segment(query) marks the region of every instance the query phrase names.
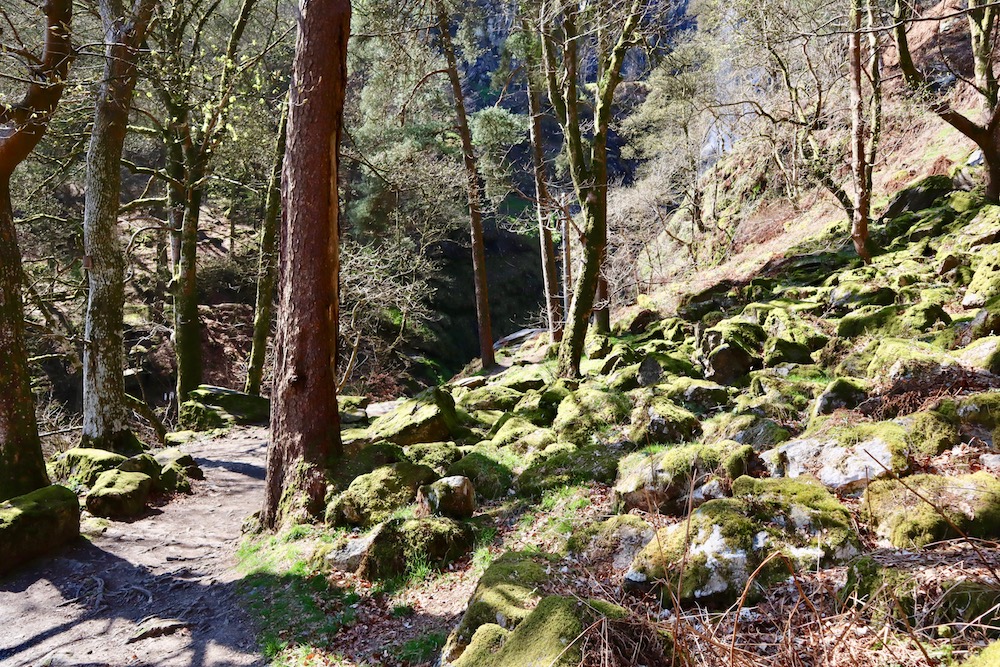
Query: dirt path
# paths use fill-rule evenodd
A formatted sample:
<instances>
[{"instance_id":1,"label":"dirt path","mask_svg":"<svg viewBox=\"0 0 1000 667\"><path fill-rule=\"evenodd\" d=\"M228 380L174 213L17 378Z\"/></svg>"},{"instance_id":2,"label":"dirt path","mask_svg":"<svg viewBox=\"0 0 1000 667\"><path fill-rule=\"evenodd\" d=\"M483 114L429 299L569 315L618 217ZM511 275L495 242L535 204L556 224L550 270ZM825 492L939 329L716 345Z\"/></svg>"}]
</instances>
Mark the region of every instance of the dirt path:
<instances>
[{"instance_id":1,"label":"dirt path","mask_svg":"<svg viewBox=\"0 0 1000 667\"><path fill-rule=\"evenodd\" d=\"M233 568L243 520L261 506L267 433L261 428L234 431L224 438L190 443L182 448L196 457L207 478L194 482L194 495L178 497L132 522L112 522L103 533L94 534L49 558L43 558L0 581L0 663L3 667L51 665L81 667L144 665L163 667L241 666L266 664L256 648L253 630L235 589L240 577Z\"/></svg>"}]
</instances>

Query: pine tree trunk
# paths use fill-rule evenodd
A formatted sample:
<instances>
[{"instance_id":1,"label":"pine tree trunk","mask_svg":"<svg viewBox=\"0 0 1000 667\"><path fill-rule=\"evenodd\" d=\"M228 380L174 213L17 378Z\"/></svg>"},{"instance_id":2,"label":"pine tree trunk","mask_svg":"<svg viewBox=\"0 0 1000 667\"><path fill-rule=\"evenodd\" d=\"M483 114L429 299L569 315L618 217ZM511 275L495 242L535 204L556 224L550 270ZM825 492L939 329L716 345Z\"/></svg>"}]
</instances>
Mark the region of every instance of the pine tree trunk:
<instances>
[{"instance_id":1,"label":"pine tree trunk","mask_svg":"<svg viewBox=\"0 0 1000 667\"><path fill-rule=\"evenodd\" d=\"M85 324L82 445L128 454L138 453L143 447L129 429L124 379L123 327L125 260L118 227L118 215L121 192L121 158L136 77L136 59L156 0L145 0L127 24L103 0L104 33L110 38L106 48L104 74L95 103L95 117L87 159L84 223L84 251L91 261L88 276L89 288Z\"/></svg>"},{"instance_id":2,"label":"pine tree trunk","mask_svg":"<svg viewBox=\"0 0 1000 667\"><path fill-rule=\"evenodd\" d=\"M261 519L264 526L273 529L286 522L321 517L324 511L328 472L334 460L342 455L336 394L336 360L339 308L338 156L347 78L346 62L351 8L349 0L327 0L324 4L301 0L298 38L290 94L287 143L282 190L283 215L280 239L279 298L271 421L272 439L268 454L265 499Z\"/></svg>"},{"instance_id":3,"label":"pine tree trunk","mask_svg":"<svg viewBox=\"0 0 1000 667\"><path fill-rule=\"evenodd\" d=\"M462 89L454 47L451 39L448 15L443 6L437 4L439 35L446 60L448 76L452 87L459 134L461 138L467 178L467 190L469 210L478 329L482 367L489 368L495 364L488 292L481 208L481 186L476 157L466 111L464 93Z\"/></svg>"},{"instance_id":4,"label":"pine tree trunk","mask_svg":"<svg viewBox=\"0 0 1000 667\"><path fill-rule=\"evenodd\" d=\"M252 347L248 363L245 393L260 395L267 348L272 322L272 314L277 266L275 247L277 225L281 210L281 174L286 144L288 110L287 103L283 108L278 131L278 139L268 185L265 214L261 230L261 239Z\"/></svg>"}]
</instances>

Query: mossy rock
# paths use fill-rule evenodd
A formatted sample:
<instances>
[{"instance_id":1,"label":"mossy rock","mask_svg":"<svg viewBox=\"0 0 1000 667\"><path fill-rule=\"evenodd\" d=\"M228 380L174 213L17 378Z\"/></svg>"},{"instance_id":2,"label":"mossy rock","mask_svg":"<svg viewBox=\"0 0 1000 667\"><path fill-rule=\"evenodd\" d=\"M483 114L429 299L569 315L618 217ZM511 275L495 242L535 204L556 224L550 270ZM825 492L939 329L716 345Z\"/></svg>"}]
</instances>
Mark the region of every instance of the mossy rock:
<instances>
[{"instance_id":1,"label":"mossy rock","mask_svg":"<svg viewBox=\"0 0 1000 667\"><path fill-rule=\"evenodd\" d=\"M985 371L995 375L1000 374L1000 336L990 336L977 339L965 347L953 353L957 361L963 366L970 369Z\"/></svg>"},{"instance_id":2,"label":"mossy rock","mask_svg":"<svg viewBox=\"0 0 1000 667\"><path fill-rule=\"evenodd\" d=\"M956 415L962 423L980 426L990 429L1000 426L1000 391L988 391L964 397L958 401L956 408Z\"/></svg>"},{"instance_id":3,"label":"mossy rock","mask_svg":"<svg viewBox=\"0 0 1000 667\"><path fill-rule=\"evenodd\" d=\"M49 468L51 476L70 487L92 487L103 472L115 469L127 460L125 456L101 449L79 448L73 448L58 456Z\"/></svg>"},{"instance_id":4,"label":"mossy rock","mask_svg":"<svg viewBox=\"0 0 1000 667\"><path fill-rule=\"evenodd\" d=\"M361 560L357 574L369 580L389 579L405 574L414 563L425 564L435 569L440 569L465 555L471 550L474 540L474 533L469 524L444 517L426 517L415 519L397 519L388 521L380 526Z\"/></svg>"},{"instance_id":5,"label":"mossy rock","mask_svg":"<svg viewBox=\"0 0 1000 667\"><path fill-rule=\"evenodd\" d=\"M117 469L127 472L137 472L145 474L151 478L154 491L162 491L161 476L162 467L151 454L142 454L130 458L120 464Z\"/></svg>"},{"instance_id":6,"label":"mossy rock","mask_svg":"<svg viewBox=\"0 0 1000 667\"><path fill-rule=\"evenodd\" d=\"M543 390L540 399L540 408L550 410L555 414L561 402L579 388L580 382L574 379L558 379Z\"/></svg>"},{"instance_id":7,"label":"mossy rock","mask_svg":"<svg viewBox=\"0 0 1000 667\"><path fill-rule=\"evenodd\" d=\"M541 600L538 605L513 631L509 633L499 626L492 624L481 626L474 635L468 647L459 658L452 663L456 667L524 667L534 665L549 667L575 667L581 662L582 654L578 639L584 628L582 604L574 598L550 596Z\"/></svg>"},{"instance_id":8,"label":"mossy rock","mask_svg":"<svg viewBox=\"0 0 1000 667\"><path fill-rule=\"evenodd\" d=\"M861 307L847 314L837 323L837 335L842 338L852 338L868 333L873 333L881 331L888 335L898 335L902 333L898 324L899 317L903 311L903 307L894 305L884 306L871 305Z\"/></svg>"},{"instance_id":9,"label":"mossy rock","mask_svg":"<svg viewBox=\"0 0 1000 667\"><path fill-rule=\"evenodd\" d=\"M204 478L204 473L191 455L183 452L177 448L166 448L155 453L154 458L163 468L167 468L172 464L176 464L181 467L186 475L192 479L200 480Z\"/></svg>"},{"instance_id":10,"label":"mossy rock","mask_svg":"<svg viewBox=\"0 0 1000 667\"><path fill-rule=\"evenodd\" d=\"M420 487L417 497L418 509L418 515L423 516L439 515L460 519L472 518L476 508L476 492L473 484L467 477L459 476L450 476L439 479L431 484Z\"/></svg>"},{"instance_id":11,"label":"mossy rock","mask_svg":"<svg viewBox=\"0 0 1000 667\"><path fill-rule=\"evenodd\" d=\"M888 338L875 341L865 368L867 377L881 381L891 381L922 376L930 372L936 372L945 367L959 365L955 358L947 352L931 344L909 339Z\"/></svg>"},{"instance_id":12,"label":"mossy rock","mask_svg":"<svg viewBox=\"0 0 1000 667\"><path fill-rule=\"evenodd\" d=\"M991 644L982 651L976 655L963 662L960 667L995 667L1000 664L1000 641Z\"/></svg>"},{"instance_id":13,"label":"mossy rock","mask_svg":"<svg viewBox=\"0 0 1000 667\"><path fill-rule=\"evenodd\" d=\"M459 447L453 442L440 442L436 443L424 443L410 446L405 449L405 457L401 450L398 456L391 460L387 457L380 465L397 462L408 459L417 464L430 467L443 476L449 467L461 459L463 454Z\"/></svg>"},{"instance_id":14,"label":"mossy rock","mask_svg":"<svg viewBox=\"0 0 1000 667\"><path fill-rule=\"evenodd\" d=\"M544 395L541 391L529 390L523 397L514 407L512 411L513 415L527 420L538 426L547 427L551 425L556 415L556 407L546 402L543 397Z\"/></svg>"},{"instance_id":15,"label":"mossy rock","mask_svg":"<svg viewBox=\"0 0 1000 667\"><path fill-rule=\"evenodd\" d=\"M471 642L476 631L485 624L494 624L506 630L513 630L528 616L540 598L539 588L550 580L551 558L542 553L506 552L495 560L484 572L457 627L451 633L442 654L442 662L446 664L456 659Z\"/></svg>"},{"instance_id":16,"label":"mossy rock","mask_svg":"<svg viewBox=\"0 0 1000 667\"><path fill-rule=\"evenodd\" d=\"M622 513L635 508L648 512L662 512L673 515L685 515L689 506L696 507L709 500L725 496L732 480L761 466L751 446L739 444L733 441L723 441L711 445L695 444L671 447L659 451L633 453L620 461L612 498L615 511ZM696 482L692 488L692 478Z\"/></svg>"},{"instance_id":17,"label":"mossy rock","mask_svg":"<svg viewBox=\"0 0 1000 667\"><path fill-rule=\"evenodd\" d=\"M423 443L445 441L465 434L466 429L460 425L456 411L454 400L448 392L440 388L432 388L412 399L405 401L393 411L375 420L368 430L369 437L374 441L386 440L401 446Z\"/></svg>"},{"instance_id":18,"label":"mossy rock","mask_svg":"<svg viewBox=\"0 0 1000 667\"><path fill-rule=\"evenodd\" d=\"M643 333L652 325L661 319L661 315L656 311L646 308L640 308L636 307L628 310L612 324L612 332L617 336L635 336Z\"/></svg>"},{"instance_id":19,"label":"mossy rock","mask_svg":"<svg viewBox=\"0 0 1000 667\"><path fill-rule=\"evenodd\" d=\"M468 411L485 410L495 410L508 411L514 408L524 396L523 392L499 385L488 385L467 392L458 400L458 404Z\"/></svg>"},{"instance_id":20,"label":"mossy rock","mask_svg":"<svg viewBox=\"0 0 1000 667\"><path fill-rule=\"evenodd\" d=\"M571 552L591 561L610 560L615 569L621 571L627 570L636 556L654 537L655 531L651 525L636 515L628 514L619 514L601 522L594 522L575 532L569 540L568 547Z\"/></svg>"},{"instance_id":21,"label":"mossy rock","mask_svg":"<svg viewBox=\"0 0 1000 667\"><path fill-rule=\"evenodd\" d=\"M862 506L863 517L872 524L876 533L899 548L919 548L936 541L960 537L954 528L971 537L985 539L1000 539L1000 481L986 471L955 477L947 477L936 475L914 475L902 481L893 479L874 482L867 489Z\"/></svg>"},{"instance_id":22,"label":"mossy rock","mask_svg":"<svg viewBox=\"0 0 1000 667\"><path fill-rule=\"evenodd\" d=\"M716 423L711 424L711 431L706 430L707 435L719 440L733 440L741 444L749 444L757 451L763 451L788 440L791 434L789 430L773 419L751 414L736 415L724 413Z\"/></svg>"},{"instance_id":23,"label":"mossy rock","mask_svg":"<svg viewBox=\"0 0 1000 667\"><path fill-rule=\"evenodd\" d=\"M215 408L219 408L234 419L237 424L267 424L270 416L270 401L264 397L248 394L234 390L210 385L201 385L188 394L188 399Z\"/></svg>"},{"instance_id":24,"label":"mossy rock","mask_svg":"<svg viewBox=\"0 0 1000 667\"><path fill-rule=\"evenodd\" d=\"M506 496L508 491L513 485L514 476L511 468L500 460L500 456L495 448L479 445L458 461L449 466L446 472L448 476L461 476L469 478L472 482L479 497L489 500L500 498Z\"/></svg>"},{"instance_id":25,"label":"mossy rock","mask_svg":"<svg viewBox=\"0 0 1000 667\"><path fill-rule=\"evenodd\" d=\"M583 386L564 398L559 404L557 415L552 426L560 439L580 444L589 443L596 432L609 426L623 422L629 413L630 403L625 394L594 386Z\"/></svg>"},{"instance_id":26,"label":"mossy rock","mask_svg":"<svg viewBox=\"0 0 1000 667\"><path fill-rule=\"evenodd\" d=\"M492 439L492 444L497 447L508 447L520 453L532 451L541 451L558 440L555 434L551 429L539 427L527 420L517 417L512 417L503 424Z\"/></svg>"},{"instance_id":27,"label":"mossy rock","mask_svg":"<svg viewBox=\"0 0 1000 667\"><path fill-rule=\"evenodd\" d=\"M676 404L665 396L658 396L648 391L637 397L637 404L632 412L628 434L631 441L642 444L677 443L689 441L701 434L702 430L701 423L694 414Z\"/></svg>"},{"instance_id":28,"label":"mossy rock","mask_svg":"<svg viewBox=\"0 0 1000 667\"><path fill-rule=\"evenodd\" d=\"M763 362L765 367L771 368L785 363L806 364L812 364L812 351L807 345L780 337L772 337L766 341L763 353Z\"/></svg>"},{"instance_id":29,"label":"mossy rock","mask_svg":"<svg viewBox=\"0 0 1000 667\"><path fill-rule=\"evenodd\" d=\"M896 291L889 287L876 285L869 282L860 282L844 281L837 285L830 293L828 301L831 308L841 311L854 310L866 306L886 306L891 305L896 301L897 295Z\"/></svg>"},{"instance_id":30,"label":"mossy rock","mask_svg":"<svg viewBox=\"0 0 1000 667\"><path fill-rule=\"evenodd\" d=\"M751 371L761 368L763 364L763 347L768 335L759 324L737 318L726 320L704 331L700 345L706 378L724 384L730 384L745 376Z\"/></svg>"},{"instance_id":31,"label":"mossy rock","mask_svg":"<svg viewBox=\"0 0 1000 667\"><path fill-rule=\"evenodd\" d=\"M542 365L533 364L524 366L516 365L511 367L499 375L492 379L491 385L503 387L522 393L534 390L541 390L555 380L554 374Z\"/></svg>"},{"instance_id":32,"label":"mossy rock","mask_svg":"<svg viewBox=\"0 0 1000 667\"><path fill-rule=\"evenodd\" d=\"M893 420L904 428L906 441L912 452L926 456L934 456L942 453L958 444L960 440L960 434L957 419L934 410L916 412Z\"/></svg>"},{"instance_id":33,"label":"mossy rock","mask_svg":"<svg viewBox=\"0 0 1000 667\"><path fill-rule=\"evenodd\" d=\"M80 534L80 505L76 493L62 486L53 485L0 502L0 577L28 560L48 553L78 538Z\"/></svg>"},{"instance_id":34,"label":"mossy rock","mask_svg":"<svg viewBox=\"0 0 1000 667\"><path fill-rule=\"evenodd\" d=\"M237 423L236 418L221 407L213 406L194 400L187 400L181 404L179 412L179 422L183 428L195 431L210 431L218 429L228 429Z\"/></svg>"},{"instance_id":35,"label":"mossy rock","mask_svg":"<svg viewBox=\"0 0 1000 667\"><path fill-rule=\"evenodd\" d=\"M855 378L841 377L831 381L817 398L813 413L815 415L828 415L839 409L852 409L856 408L869 398L867 382Z\"/></svg>"},{"instance_id":36,"label":"mossy rock","mask_svg":"<svg viewBox=\"0 0 1000 667\"><path fill-rule=\"evenodd\" d=\"M725 387L717 383L705 380L681 376L672 379L668 382L656 385L656 390L668 398L690 410L701 413L707 412L721 408L729 404L729 393Z\"/></svg>"},{"instance_id":37,"label":"mossy rock","mask_svg":"<svg viewBox=\"0 0 1000 667\"><path fill-rule=\"evenodd\" d=\"M358 476L327 508L327 523L342 525L369 526L386 520L397 510L414 502L420 486L431 483L437 479L437 474L431 468L405 461L380 467L369 473Z\"/></svg>"},{"instance_id":38,"label":"mossy rock","mask_svg":"<svg viewBox=\"0 0 1000 667\"><path fill-rule=\"evenodd\" d=\"M962 301L963 308L975 308L982 307L990 300L1000 295L1000 244L995 243L979 247L976 252L977 264L971 282Z\"/></svg>"},{"instance_id":39,"label":"mossy rock","mask_svg":"<svg viewBox=\"0 0 1000 667\"><path fill-rule=\"evenodd\" d=\"M812 352L822 349L829 342L829 337L815 325L800 316L808 312L818 312L826 308L819 302L796 302L788 304L784 307L777 307L769 309L766 316L761 324L770 339L778 339L793 343ZM797 363L812 363L810 362L793 362Z\"/></svg>"},{"instance_id":40,"label":"mossy rock","mask_svg":"<svg viewBox=\"0 0 1000 667\"><path fill-rule=\"evenodd\" d=\"M733 281L725 280L698 292L683 295L677 310L678 315L683 319L692 322L696 322L713 312L723 313L737 306L742 300L736 285Z\"/></svg>"},{"instance_id":41,"label":"mossy rock","mask_svg":"<svg viewBox=\"0 0 1000 667\"><path fill-rule=\"evenodd\" d=\"M517 477L517 489L520 495L528 497L540 497L544 492L573 484L595 481L608 485L615 479L619 459L625 454L617 445L609 445L571 446L558 447L558 452L533 463Z\"/></svg>"},{"instance_id":42,"label":"mossy rock","mask_svg":"<svg viewBox=\"0 0 1000 667\"><path fill-rule=\"evenodd\" d=\"M412 462L435 467L430 463L415 460L422 450L413 448L425 445L432 450L437 446L445 443L424 443L407 447L407 451L416 451L413 457L408 456L402 447L390 442L381 441L358 448L350 455L341 460L331 473L332 491L337 492L345 490L355 478L371 472L380 467L402 462Z\"/></svg>"},{"instance_id":43,"label":"mossy rock","mask_svg":"<svg viewBox=\"0 0 1000 667\"><path fill-rule=\"evenodd\" d=\"M161 468L159 476L159 490L168 493L177 493L190 494L192 491L190 479L186 468L178 461L172 461Z\"/></svg>"},{"instance_id":44,"label":"mossy rock","mask_svg":"<svg viewBox=\"0 0 1000 667\"><path fill-rule=\"evenodd\" d=\"M816 480L787 478L760 480L744 476L732 483L734 497L709 501L694 511L688 521L661 529L657 537L636 558L625 580L627 587L645 589L663 581L682 603L696 600L702 605L726 607L739 599L751 573L776 551L782 552L795 567L809 569L845 562L859 554L859 546L848 511ZM787 578L789 573L781 560L774 560L759 573L748 600L752 603L768 585ZM683 574L679 566L684 561Z\"/></svg>"},{"instance_id":45,"label":"mossy rock","mask_svg":"<svg viewBox=\"0 0 1000 667\"><path fill-rule=\"evenodd\" d=\"M137 472L125 472L117 469L107 471L101 474L86 498L86 507L94 516L120 518L129 518L141 515L144 511L153 486L153 481L148 475Z\"/></svg>"},{"instance_id":46,"label":"mossy rock","mask_svg":"<svg viewBox=\"0 0 1000 667\"><path fill-rule=\"evenodd\" d=\"M798 438L791 440L761 454L761 458L771 469L772 475L786 475L790 477L814 476L829 488L841 493L857 493L862 491L870 481L895 474L904 474L909 468L910 447L905 427L892 421L845 424L825 418L816 418L808 431Z\"/></svg>"}]
</instances>

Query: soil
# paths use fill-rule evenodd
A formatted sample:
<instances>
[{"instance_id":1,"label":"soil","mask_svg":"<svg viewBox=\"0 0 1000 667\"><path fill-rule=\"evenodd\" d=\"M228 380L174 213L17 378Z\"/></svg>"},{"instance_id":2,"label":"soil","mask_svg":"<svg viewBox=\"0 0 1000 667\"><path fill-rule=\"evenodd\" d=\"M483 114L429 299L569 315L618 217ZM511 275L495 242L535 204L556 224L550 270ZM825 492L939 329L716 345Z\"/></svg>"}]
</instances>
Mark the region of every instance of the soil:
<instances>
[{"instance_id":1,"label":"soil","mask_svg":"<svg viewBox=\"0 0 1000 667\"><path fill-rule=\"evenodd\" d=\"M40 559L0 581L0 663L1 667L56 665L79 667L154 665L161 667L232 667L267 664L257 648L253 623L244 608L237 587L241 576L234 567L244 519L259 509L263 496L267 434L263 428L233 430L223 438L192 442L182 448L194 456L205 473L205 481L193 481L193 495L166 498L142 517L129 522L84 519L85 538L51 557Z\"/></svg>"}]
</instances>

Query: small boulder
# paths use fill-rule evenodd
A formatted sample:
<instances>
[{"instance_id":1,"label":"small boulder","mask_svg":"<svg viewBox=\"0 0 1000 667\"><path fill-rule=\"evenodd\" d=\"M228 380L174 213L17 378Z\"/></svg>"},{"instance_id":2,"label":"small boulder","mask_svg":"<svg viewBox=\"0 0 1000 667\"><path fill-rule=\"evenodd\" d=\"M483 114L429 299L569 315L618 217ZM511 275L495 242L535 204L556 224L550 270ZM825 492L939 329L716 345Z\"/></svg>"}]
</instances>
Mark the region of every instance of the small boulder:
<instances>
[{"instance_id":1,"label":"small boulder","mask_svg":"<svg viewBox=\"0 0 1000 667\"><path fill-rule=\"evenodd\" d=\"M667 383L656 386L657 390L663 393L663 395L695 412L704 413L729 405L729 394L727 388L714 382L681 376L674 379Z\"/></svg>"},{"instance_id":2,"label":"small boulder","mask_svg":"<svg viewBox=\"0 0 1000 667\"><path fill-rule=\"evenodd\" d=\"M373 441L386 440L402 446L421 443L445 441L463 433L456 414L454 398L442 388L432 388L401 404L394 410L374 421L369 430L369 436Z\"/></svg>"},{"instance_id":3,"label":"small boulder","mask_svg":"<svg viewBox=\"0 0 1000 667\"><path fill-rule=\"evenodd\" d=\"M114 469L126 461L126 457L119 454L101 449L81 448L73 448L65 452L57 458L51 466L50 470L52 477L65 483L69 486L81 486L89 488L93 486L97 479L103 472Z\"/></svg>"},{"instance_id":4,"label":"small boulder","mask_svg":"<svg viewBox=\"0 0 1000 667\"><path fill-rule=\"evenodd\" d=\"M430 467L443 476L449 466L460 460L463 455L458 446L453 442L440 442L438 443L425 443L408 446L405 451L405 457L401 456L390 461L383 461L382 464L396 462L408 457L413 463Z\"/></svg>"},{"instance_id":5,"label":"small boulder","mask_svg":"<svg viewBox=\"0 0 1000 667\"><path fill-rule=\"evenodd\" d=\"M270 403L268 399L257 395L253 395L226 388L208 385L202 385L188 394L189 400L202 403L207 406L220 409L233 418L237 424L265 424L269 421L270 411Z\"/></svg>"},{"instance_id":6,"label":"small boulder","mask_svg":"<svg viewBox=\"0 0 1000 667\"><path fill-rule=\"evenodd\" d=\"M972 538L991 539L1000 538L1000 481L986 471L955 477L932 475L914 475L902 481L893 479L874 482L868 487L862 505L863 516L870 521L876 533L899 548L918 548L940 540L960 537L955 528Z\"/></svg>"},{"instance_id":7,"label":"small boulder","mask_svg":"<svg viewBox=\"0 0 1000 667\"><path fill-rule=\"evenodd\" d=\"M841 377L830 382L816 400L814 415L828 415L839 409L853 409L869 398L866 383L853 378Z\"/></svg>"},{"instance_id":8,"label":"small boulder","mask_svg":"<svg viewBox=\"0 0 1000 667\"><path fill-rule=\"evenodd\" d=\"M486 443L477 446L462 458L447 469L447 476L462 476L470 479L479 497L490 500L505 496L513 485L513 473L510 467L499 460L502 458L496 448Z\"/></svg>"},{"instance_id":9,"label":"small boulder","mask_svg":"<svg viewBox=\"0 0 1000 667\"><path fill-rule=\"evenodd\" d=\"M125 472L117 469L102 473L86 498L86 508L95 516L119 518L128 518L137 516L143 513L153 485L152 479L147 475L137 472Z\"/></svg>"},{"instance_id":10,"label":"small boulder","mask_svg":"<svg viewBox=\"0 0 1000 667\"><path fill-rule=\"evenodd\" d=\"M404 461L399 463L381 467L354 479L345 491L330 504L327 510L327 519L329 523L368 526L386 520L397 510L412 503L416 497L418 488L437 479L437 475L431 468Z\"/></svg>"},{"instance_id":11,"label":"small boulder","mask_svg":"<svg viewBox=\"0 0 1000 667\"><path fill-rule=\"evenodd\" d=\"M190 479L186 468L177 461L172 461L160 470L159 479L160 490L166 493L178 493L189 494L192 492Z\"/></svg>"},{"instance_id":12,"label":"small boulder","mask_svg":"<svg viewBox=\"0 0 1000 667\"><path fill-rule=\"evenodd\" d=\"M432 568L439 569L467 554L471 549L474 542L474 534L469 524L442 517L426 517L428 518L390 520L378 528L359 565L357 572L359 576L369 580L386 579L405 574L415 561L419 560Z\"/></svg>"},{"instance_id":13,"label":"small boulder","mask_svg":"<svg viewBox=\"0 0 1000 667\"><path fill-rule=\"evenodd\" d=\"M617 464L623 453L620 443L599 444L580 447L564 444L552 446L552 453L532 463L517 477L517 489L520 494L527 497L538 497L548 491L564 487L570 484L579 484L593 482L609 484L613 481L617 472Z\"/></svg>"},{"instance_id":14,"label":"small boulder","mask_svg":"<svg viewBox=\"0 0 1000 667\"><path fill-rule=\"evenodd\" d=\"M191 455L183 452L177 448L168 448L158 452L154 455L154 459L164 468L170 467L173 463L181 468L188 477L199 480L204 479L204 473Z\"/></svg>"},{"instance_id":15,"label":"small boulder","mask_svg":"<svg viewBox=\"0 0 1000 667\"><path fill-rule=\"evenodd\" d=\"M508 387L490 384L480 388L471 390L463 395L458 402L466 411L496 410L507 411L512 410L524 396L523 392L517 391Z\"/></svg>"},{"instance_id":16,"label":"small boulder","mask_svg":"<svg viewBox=\"0 0 1000 667\"><path fill-rule=\"evenodd\" d=\"M476 493L473 484L467 477L459 476L449 476L438 480L431 484L420 487L417 497L418 507L418 515L425 516L435 515L463 519L472 517L476 508Z\"/></svg>"},{"instance_id":17,"label":"small boulder","mask_svg":"<svg viewBox=\"0 0 1000 667\"><path fill-rule=\"evenodd\" d=\"M750 371L761 368L763 364L763 346L767 337L762 327L756 323L735 318L724 321L705 331L700 344L702 363L705 369L705 378L724 384L730 384L747 375Z\"/></svg>"},{"instance_id":18,"label":"small boulder","mask_svg":"<svg viewBox=\"0 0 1000 667\"><path fill-rule=\"evenodd\" d=\"M162 491L161 476L162 466L149 454L142 454L128 459L119 465L117 469L127 472L138 472L148 475L152 480L154 491Z\"/></svg>"},{"instance_id":19,"label":"small boulder","mask_svg":"<svg viewBox=\"0 0 1000 667\"><path fill-rule=\"evenodd\" d=\"M614 569L623 572L629 568L636 555L655 537L655 531L652 526L638 516L630 514L619 514L604 521L591 524L574 534L569 543L569 550L591 561L610 560Z\"/></svg>"},{"instance_id":20,"label":"small boulder","mask_svg":"<svg viewBox=\"0 0 1000 667\"><path fill-rule=\"evenodd\" d=\"M621 423L629 414L629 400L624 394L593 385L585 385L569 395L560 402L553 427L560 439L580 444L589 442L595 432L611 425Z\"/></svg>"},{"instance_id":21,"label":"small boulder","mask_svg":"<svg viewBox=\"0 0 1000 667\"><path fill-rule=\"evenodd\" d=\"M0 503L0 577L17 566L31 559L49 552L76 539L80 533L80 507L77 495L72 491L62 486L52 485Z\"/></svg>"},{"instance_id":22,"label":"small boulder","mask_svg":"<svg viewBox=\"0 0 1000 667\"><path fill-rule=\"evenodd\" d=\"M1000 295L1000 244L995 243L980 247L976 253L977 261L975 271L962 302L964 308L981 308L991 299Z\"/></svg>"},{"instance_id":23,"label":"small boulder","mask_svg":"<svg viewBox=\"0 0 1000 667\"><path fill-rule=\"evenodd\" d=\"M676 404L668 398L651 394L643 394L639 398L631 416L629 436L633 442L645 444L668 443L677 443L689 441L701 433L701 423L694 414Z\"/></svg>"}]
</instances>

